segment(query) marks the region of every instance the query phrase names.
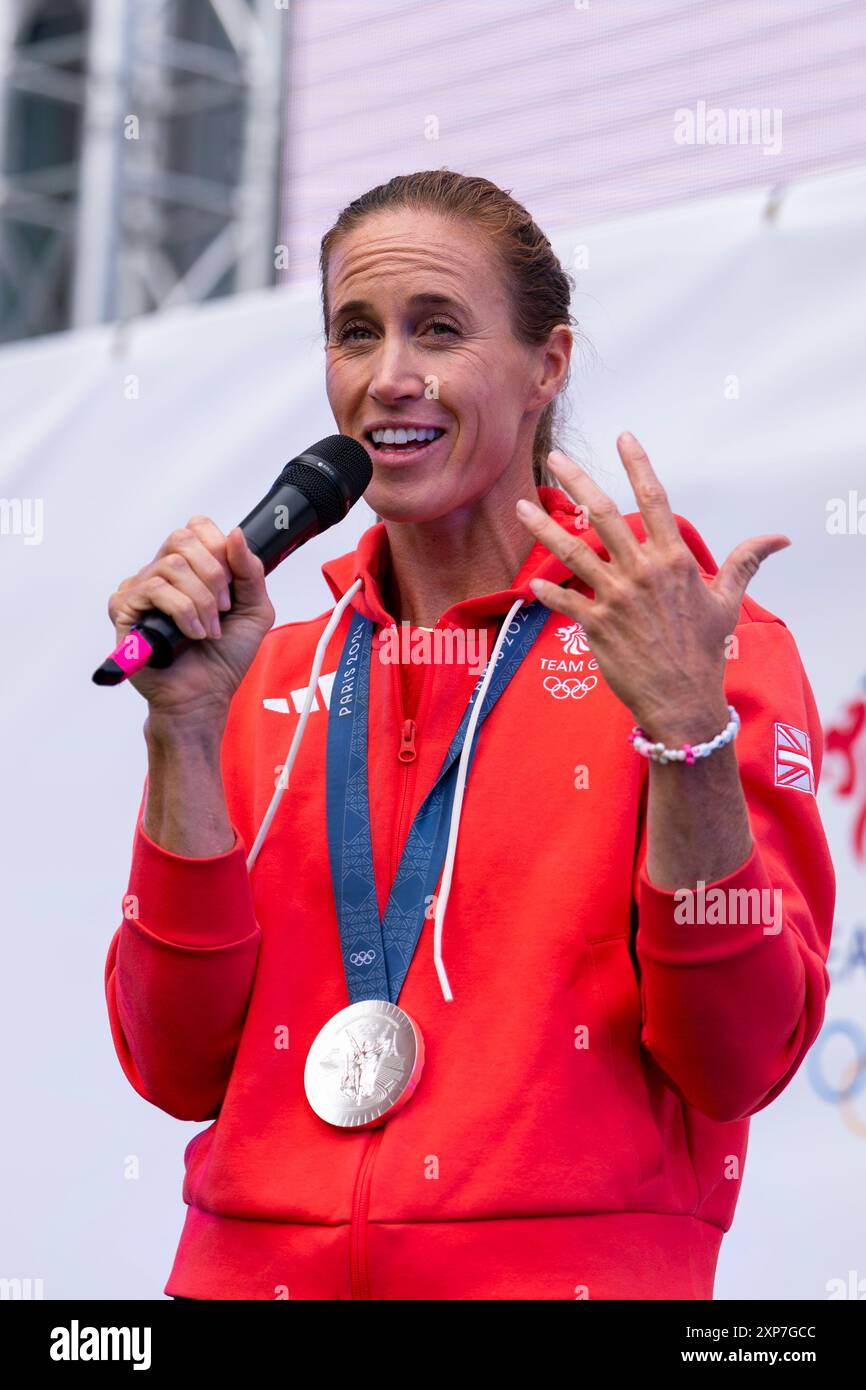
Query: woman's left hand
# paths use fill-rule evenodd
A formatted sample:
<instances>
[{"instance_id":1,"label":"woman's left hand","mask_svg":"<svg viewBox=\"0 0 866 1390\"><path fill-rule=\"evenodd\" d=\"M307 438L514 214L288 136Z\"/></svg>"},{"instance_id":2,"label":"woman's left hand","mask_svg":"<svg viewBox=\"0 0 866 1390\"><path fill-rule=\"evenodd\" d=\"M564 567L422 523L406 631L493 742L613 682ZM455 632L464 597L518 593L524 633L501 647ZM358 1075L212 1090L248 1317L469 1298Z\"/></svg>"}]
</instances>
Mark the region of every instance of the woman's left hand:
<instances>
[{"instance_id":1,"label":"woman's left hand","mask_svg":"<svg viewBox=\"0 0 866 1390\"><path fill-rule=\"evenodd\" d=\"M664 489L639 442L630 433L620 435L616 444L643 519L646 541L639 542L613 502L580 467L559 450L552 451L548 461L563 489L583 509L611 558L604 562L581 537L572 535L539 508L521 498L516 511L528 529L594 593L592 598L546 581L532 581L531 588L546 606L581 624L598 665L610 688L631 709L637 722L651 738L672 746L709 740L723 729L729 718L724 691L725 641L735 628L745 590L765 558L791 543L785 535L763 535L738 543L712 579L702 578L697 562L679 532Z\"/></svg>"}]
</instances>

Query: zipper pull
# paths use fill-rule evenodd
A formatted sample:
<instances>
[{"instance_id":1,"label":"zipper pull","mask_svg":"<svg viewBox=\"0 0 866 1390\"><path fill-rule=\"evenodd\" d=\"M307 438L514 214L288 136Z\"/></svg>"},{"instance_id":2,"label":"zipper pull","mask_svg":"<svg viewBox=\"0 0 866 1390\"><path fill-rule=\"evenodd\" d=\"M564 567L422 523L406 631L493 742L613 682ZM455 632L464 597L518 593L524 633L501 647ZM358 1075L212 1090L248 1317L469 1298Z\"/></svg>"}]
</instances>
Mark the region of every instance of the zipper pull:
<instances>
[{"instance_id":1,"label":"zipper pull","mask_svg":"<svg viewBox=\"0 0 866 1390\"><path fill-rule=\"evenodd\" d=\"M398 760L405 763L413 761L416 757L415 738L416 726L414 720L406 719L402 726L400 747L398 753Z\"/></svg>"}]
</instances>

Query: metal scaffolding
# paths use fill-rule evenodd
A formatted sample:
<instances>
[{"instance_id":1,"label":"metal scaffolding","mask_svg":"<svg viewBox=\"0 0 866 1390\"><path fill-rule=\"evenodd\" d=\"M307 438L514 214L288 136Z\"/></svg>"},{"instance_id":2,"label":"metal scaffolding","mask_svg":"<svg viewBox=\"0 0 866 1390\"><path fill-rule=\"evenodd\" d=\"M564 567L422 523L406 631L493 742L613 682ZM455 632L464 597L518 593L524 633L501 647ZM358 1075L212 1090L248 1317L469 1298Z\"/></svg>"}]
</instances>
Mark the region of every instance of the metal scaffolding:
<instances>
[{"instance_id":1,"label":"metal scaffolding","mask_svg":"<svg viewBox=\"0 0 866 1390\"><path fill-rule=\"evenodd\" d=\"M121 322L150 310L275 284L283 97L283 64L290 13L288 5L269 0L5 0L0 7L0 334L4 340L108 321Z\"/></svg>"}]
</instances>

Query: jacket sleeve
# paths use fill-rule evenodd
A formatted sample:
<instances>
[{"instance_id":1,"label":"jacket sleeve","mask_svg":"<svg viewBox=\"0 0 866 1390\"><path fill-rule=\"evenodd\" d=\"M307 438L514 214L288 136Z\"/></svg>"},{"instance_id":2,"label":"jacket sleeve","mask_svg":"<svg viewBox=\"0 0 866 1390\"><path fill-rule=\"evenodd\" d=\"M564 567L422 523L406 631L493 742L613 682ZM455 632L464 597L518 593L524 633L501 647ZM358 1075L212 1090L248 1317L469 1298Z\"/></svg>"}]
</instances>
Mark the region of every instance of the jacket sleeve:
<instances>
[{"instance_id":1,"label":"jacket sleeve","mask_svg":"<svg viewBox=\"0 0 866 1390\"><path fill-rule=\"evenodd\" d=\"M744 1119L769 1104L790 1082L822 1027L829 981L826 969L835 900L835 876L815 797L823 754L823 735L815 701L792 636L781 620L744 622L736 630L740 650L726 668L725 693L742 718L735 745L754 843L747 861L723 879L705 885L705 908L693 897L690 923L684 893L664 890L650 882L646 870L646 817L643 813L634 882L637 911L636 955L639 967L643 1043L681 1098L715 1121ZM714 921L713 901L725 903L725 916Z\"/></svg>"},{"instance_id":2,"label":"jacket sleeve","mask_svg":"<svg viewBox=\"0 0 866 1390\"><path fill-rule=\"evenodd\" d=\"M151 1103L179 1119L200 1121L214 1117L223 1102L253 984L261 932L255 915L243 841L235 828L235 846L223 854L199 859L177 855L156 844L141 828L147 789L147 777L134 835L131 870L122 907L123 918L110 943L104 979L112 1039L123 1071L135 1090Z\"/></svg>"}]
</instances>

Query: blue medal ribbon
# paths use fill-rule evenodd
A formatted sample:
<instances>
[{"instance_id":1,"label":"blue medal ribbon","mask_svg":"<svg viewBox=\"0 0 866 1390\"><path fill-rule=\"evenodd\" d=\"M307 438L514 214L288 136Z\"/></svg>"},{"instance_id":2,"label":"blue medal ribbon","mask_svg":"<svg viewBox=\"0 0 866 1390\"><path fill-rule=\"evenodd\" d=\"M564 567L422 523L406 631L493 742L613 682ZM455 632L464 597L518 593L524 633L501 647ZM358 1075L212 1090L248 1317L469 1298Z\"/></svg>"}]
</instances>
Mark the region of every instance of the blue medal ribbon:
<instances>
[{"instance_id":1,"label":"blue medal ribbon","mask_svg":"<svg viewBox=\"0 0 866 1390\"><path fill-rule=\"evenodd\" d=\"M384 921L380 920L373 864L368 775L368 717L371 651L375 623L353 611L331 697L328 725L326 777L327 829L332 881L350 1002L377 998L396 1003L424 924L427 901L434 894L445 857L459 759L473 707L484 677L480 675L434 784L412 823L385 911ZM480 728L543 627L550 612L538 600L515 614L501 649L479 718L466 772L472 769Z\"/></svg>"}]
</instances>

